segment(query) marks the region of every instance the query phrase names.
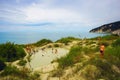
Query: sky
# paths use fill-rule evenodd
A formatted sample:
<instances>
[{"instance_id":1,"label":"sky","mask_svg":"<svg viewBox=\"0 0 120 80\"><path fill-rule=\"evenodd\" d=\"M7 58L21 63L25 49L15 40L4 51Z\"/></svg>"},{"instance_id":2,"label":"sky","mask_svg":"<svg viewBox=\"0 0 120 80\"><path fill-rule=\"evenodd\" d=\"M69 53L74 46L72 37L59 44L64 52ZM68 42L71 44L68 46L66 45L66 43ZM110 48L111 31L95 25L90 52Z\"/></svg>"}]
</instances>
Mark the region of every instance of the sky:
<instances>
[{"instance_id":1,"label":"sky","mask_svg":"<svg viewBox=\"0 0 120 80\"><path fill-rule=\"evenodd\" d=\"M120 0L0 0L0 31L19 31L44 30L81 30L90 29L101 26L101 25L113 22L118 21L120 20Z\"/></svg>"}]
</instances>

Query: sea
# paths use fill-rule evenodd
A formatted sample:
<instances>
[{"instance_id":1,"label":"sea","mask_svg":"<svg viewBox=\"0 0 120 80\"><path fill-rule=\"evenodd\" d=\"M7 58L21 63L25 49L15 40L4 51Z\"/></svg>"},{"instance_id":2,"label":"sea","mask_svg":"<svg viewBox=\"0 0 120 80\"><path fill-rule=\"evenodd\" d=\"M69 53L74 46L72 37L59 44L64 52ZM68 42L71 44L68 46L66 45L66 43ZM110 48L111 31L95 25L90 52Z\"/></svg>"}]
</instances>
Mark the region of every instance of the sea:
<instances>
[{"instance_id":1,"label":"sea","mask_svg":"<svg viewBox=\"0 0 120 80\"><path fill-rule=\"evenodd\" d=\"M103 36L107 34L90 33L88 32L90 31L80 31L82 30L78 31L80 30L76 31L72 30L74 31L69 31L65 30L67 31L22 31L14 32L16 31L12 32L0 32L0 44L8 42L12 42L16 44L25 44L34 43L42 39L49 39L53 41L53 42L64 37L69 37L84 38L91 38L99 36Z\"/></svg>"}]
</instances>

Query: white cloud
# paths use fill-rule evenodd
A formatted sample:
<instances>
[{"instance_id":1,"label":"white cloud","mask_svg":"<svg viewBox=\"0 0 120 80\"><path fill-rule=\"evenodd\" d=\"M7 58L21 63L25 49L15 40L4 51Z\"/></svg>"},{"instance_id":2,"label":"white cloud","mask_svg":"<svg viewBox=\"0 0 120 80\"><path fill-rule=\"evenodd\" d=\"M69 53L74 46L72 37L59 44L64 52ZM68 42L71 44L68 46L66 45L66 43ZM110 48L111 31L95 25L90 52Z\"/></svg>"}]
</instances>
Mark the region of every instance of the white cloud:
<instances>
[{"instance_id":1,"label":"white cloud","mask_svg":"<svg viewBox=\"0 0 120 80\"><path fill-rule=\"evenodd\" d=\"M98 26L102 24L114 21L120 19L119 15L120 11L119 12L120 7L119 3L118 5L119 0L99 0L101 1L93 0L89 1L85 0L74 0L76 1L70 0L33 0L33 1L31 0L32 3L31 4L27 4L27 0L24 6L22 6L22 5L25 0L16 0L16 2L21 3L23 3L19 6L14 5L11 7L7 6L3 7L0 6L0 18L1 18L10 22L17 23L40 23L49 22L57 24L57 23L60 24L60 23L63 24L63 23L67 24L71 24L71 23L76 25L77 24L81 25ZM2 8L5 11L1 11ZM16 9L14 8L16 7Z\"/></svg>"},{"instance_id":2,"label":"white cloud","mask_svg":"<svg viewBox=\"0 0 120 80\"><path fill-rule=\"evenodd\" d=\"M37 4L33 3L32 5L27 7L23 9L25 16L26 14L26 19L25 20L32 22L37 22L41 21L42 22L46 21L51 22L76 22L77 20L77 22L83 17L79 16L81 15L75 12L73 12L69 10L62 8L53 8L43 5L42 6L39 4Z\"/></svg>"}]
</instances>

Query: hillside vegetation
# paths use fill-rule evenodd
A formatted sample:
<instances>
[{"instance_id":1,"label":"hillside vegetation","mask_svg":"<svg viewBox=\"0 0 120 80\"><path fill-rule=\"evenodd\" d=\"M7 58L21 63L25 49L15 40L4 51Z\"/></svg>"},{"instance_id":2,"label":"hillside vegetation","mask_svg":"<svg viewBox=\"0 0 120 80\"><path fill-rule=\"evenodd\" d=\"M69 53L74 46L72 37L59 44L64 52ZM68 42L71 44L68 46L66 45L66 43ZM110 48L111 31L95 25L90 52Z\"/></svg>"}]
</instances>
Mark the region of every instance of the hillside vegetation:
<instances>
[{"instance_id":1,"label":"hillside vegetation","mask_svg":"<svg viewBox=\"0 0 120 80\"><path fill-rule=\"evenodd\" d=\"M20 59L25 56L24 54L23 47L9 42L10 43L2 44L0 46L0 70L2 70L0 73L0 79L3 80L9 80L7 79L14 80L56 80L120 80L120 38L119 36L111 35L107 35L102 37L98 37L87 39L79 39L71 37L63 38L59 40L56 41L55 44L57 44L57 47L55 48L59 47L59 44L56 43L58 43L65 44L61 46L64 47L73 45L70 48L69 53L64 56L53 61L52 63L58 63L58 67L49 72L33 72L24 66L24 62L26 62ZM52 44L51 41L49 40L43 39L32 45L40 46L44 46L44 48L46 44ZM20 69L14 66L6 64L6 62L12 62L19 59L21 60L20 63L23 68ZM104 44L105 46L105 50L103 58L102 56L101 58L99 50L100 44ZM42 78L43 75L47 76L45 77L47 78ZM4 57L3 55L4 52ZM54 45L54 42L53 44Z\"/></svg>"},{"instance_id":2,"label":"hillside vegetation","mask_svg":"<svg viewBox=\"0 0 120 80\"><path fill-rule=\"evenodd\" d=\"M22 47L18 45L13 44L15 43L8 42L4 44L0 44L0 70L4 69L6 65L5 62L12 62L19 59L24 57L26 55Z\"/></svg>"},{"instance_id":3,"label":"hillside vegetation","mask_svg":"<svg viewBox=\"0 0 120 80\"><path fill-rule=\"evenodd\" d=\"M65 55L67 56L61 57L61 58L57 60L59 64L58 69L52 72L52 75L49 77L58 77L62 80L120 80L120 38L116 36L112 36L108 35L107 36L101 37L101 41L97 40L99 38L90 39L80 42L72 47L71 48L69 54ZM103 59L101 56L100 58L99 45L100 44L102 43L105 44L105 53Z\"/></svg>"}]
</instances>

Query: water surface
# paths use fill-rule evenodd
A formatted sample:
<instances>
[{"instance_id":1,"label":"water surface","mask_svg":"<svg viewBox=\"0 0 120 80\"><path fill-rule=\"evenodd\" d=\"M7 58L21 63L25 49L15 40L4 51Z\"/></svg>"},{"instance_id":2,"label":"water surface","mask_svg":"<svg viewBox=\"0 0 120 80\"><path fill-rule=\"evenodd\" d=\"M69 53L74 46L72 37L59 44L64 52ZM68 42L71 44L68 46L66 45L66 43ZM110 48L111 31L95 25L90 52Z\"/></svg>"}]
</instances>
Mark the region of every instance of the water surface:
<instances>
[{"instance_id":1,"label":"water surface","mask_svg":"<svg viewBox=\"0 0 120 80\"><path fill-rule=\"evenodd\" d=\"M38 31L40 32L36 31L38 32L32 31L34 32L30 31L32 32L0 32L0 43L4 43L9 41L12 42L19 44L33 43L38 41L44 38L49 39L53 41L55 41L61 38L70 36L80 38L90 38L98 36L102 36L106 34L104 34L90 33L86 31L87 32L83 31L85 32L81 31L73 31L75 30L71 31L66 31L68 30L64 31Z\"/></svg>"}]
</instances>

